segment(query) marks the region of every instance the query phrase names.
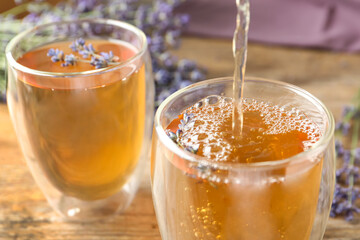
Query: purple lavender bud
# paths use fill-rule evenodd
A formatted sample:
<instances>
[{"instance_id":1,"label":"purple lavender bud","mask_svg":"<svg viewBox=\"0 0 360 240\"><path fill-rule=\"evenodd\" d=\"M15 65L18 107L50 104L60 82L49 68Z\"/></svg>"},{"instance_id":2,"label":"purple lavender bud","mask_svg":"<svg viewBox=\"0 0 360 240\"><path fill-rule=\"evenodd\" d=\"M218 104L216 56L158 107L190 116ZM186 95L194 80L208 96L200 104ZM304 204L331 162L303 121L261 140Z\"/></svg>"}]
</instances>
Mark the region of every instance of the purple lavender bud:
<instances>
[{"instance_id":1,"label":"purple lavender bud","mask_svg":"<svg viewBox=\"0 0 360 240\"><path fill-rule=\"evenodd\" d=\"M352 192L352 202L355 203L359 195L359 190L354 188Z\"/></svg>"},{"instance_id":2,"label":"purple lavender bud","mask_svg":"<svg viewBox=\"0 0 360 240\"><path fill-rule=\"evenodd\" d=\"M335 208L335 213L339 215L340 214L344 213L346 211L347 207L347 203L344 201L342 202L341 202L338 204L336 210Z\"/></svg>"},{"instance_id":3,"label":"purple lavender bud","mask_svg":"<svg viewBox=\"0 0 360 240\"><path fill-rule=\"evenodd\" d=\"M190 76L191 80L196 82L197 81L203 80L205 77L205 75L201 72L198 70L193 70L190 74Z\"/></svg>"},{"instance_id":4,"label":"purple lavender bud","mask_svg":"<svg viewBox=\"0 0 360 240\"><path fill-rule=\"evenodd\" d=\"M109 51L109 54L111 61L114 57L114 55L112 51Z\"/></svg>"},{"instance_id":5,"label":"purple lavender bud","mask_svg":"<svg viewBox=\"0 0 360 240\"><path fill-rule=\"evenodd\" d=\"M179 85L184 79L181 72L176 71L174 74L174 81L176 85Z\"/></svg>"},{"instance_id":6,"label":"purple lavender bud","mask_svg":"<svg viewBox=\"0 0 360 240\"><path fill-rule=\"evenodd\" d=\"M158 105L162 102L169 96L170 96L171 93L167 90L164 90L160 92L157 96L157 105Z\"/></svg>"},{"instance_id":7,"label":"purple lavender bud","mask_svg":"<svg viewBox=\"0 0 360 240\"><path fill-rule=\"evenodd\" d=\"M354 114L353 119L355 120L356 119L360 119L360 109L357 109Z\"/></svg>"},{"instance_id":8,"label":"purple lavender bud","mask_svg":"<svg viewBox=\"0 0 360 240\"><path fill-rule=\"evenodd\" d=\"M144 23L146 19L148 7L147 7L143 5L142 5L140 6L139 6L135 14L135 21L136 25L139 25Z\"/></svg>"},{"instance_id":9,"label":"purple lavender bud","mask_svg":"<svg viewBox=\"0 0 360 240\"><path fill-rule=\"evenodd\" d=\"M103 59L93 57L91 58L91 62L90 64L94 66L95 66L96 70L97 69L103 68L108 66L107 62Z\"/></svg>"},{"instance_id":10,"label":"purple lavender bud","mask_svg":"<svg viewBox=\"0 0 360 240\"><path fill-rule=\"evenodd\" d=\"M343 167L341 168L336 170L336 182L341 182L341 179L343 174L345 170L345 168Z\"/></svg>"},{"instance_id":11,"label":"purple lavender bud","mask_svg":"<svg viewBox=\"0 0 360 240\"><path fill-rule=\"evenodd\" d=\"M337 131L342 129L343 125L343 123L341 122L337 122L335 126L335 130Z\"/></svg>"},{"instance_id":12,"label":"purple lavender bud","mask_svg":"<svg viewBox=\"0 0 360 240\"><path fill-rule=\"evenodd\" d=\"M156 72L154 77L156 82L157 83L161 85L168 85L170 83L171 79L171 75L168 71L164 69L161 69L157 72Z\"/></svg>"},{"instance_id":13,"label":"purple lavender bud","mask_svg":"<svg viewBox=\"0 0 360 240\"><path fill-rule=\"evenodd\" d=\"M160 54L159 58L162 64L163 65L167 68L175 68L175 66L176 58L169 53L167 52Z\"/></svg>"},{"instance_id":14,"label":"purple lavender bud","mask_svg":"<svg viewBox=\"0 0 360 240\"><path fill-rule=\"evenodd\" d=\"M178 62L178 67L179 71L185 72L187 71L191 71L195 69L196 67L196 65L194 61L186 60L187 59L183 59Z\"/></svg>"},{"instance_id":15,"label":"purple lavender bud","mask_svg":"<svg viewBox=\"0 0 360 240\"><path fill-rule=\"evenodd\" d=\"M64 55L63 51L61 51L58 49L52 49L52 48L48 50L47 56L51 57L51 60L54 62L62 61L64 59Z\"/></svg>"},{"instance_id":16,"label":"purple lavender bud","mask_svg":"<svg viewBox=\"0 0 360 240\"><path fill-rule=\"evenodd\" d=\"M100 55L106 60L108 60L110 56L109 55L109 54L105 52L101 52Z\"/></svg>"},{"instance_id":17,"label":"purple lavender bud","mask_svg":"<svg viewBox=\"0 0 360 240\"><path fill-rule=\"evenodd\" d=\"M33 24L39 22L40 18L38 14L36 13L32 13L34 12L30 13L26 16L24 17L22 21L25 23L29 23Z\"/></svg>"},{"instance_id":18,"label":"purple lavender bud","mask_svg":"<svg viewBox=\"0 0 360 240\"><path fill-rule=\"evenodd\" d=\"M331 210L330 213L330 217L334 217L333 218L337 216L336 212L335 211L335 210L337 206L338 205L332 204Z\"/></svg>"},{"instance_id":19,"label":"purple lavender bud","mask_svg":"<svg viewBox=\"0 0 360 240\"><path fill-rule=\"evenodd\" d=\"M148 36L146 37L148 45L152 44L152 38Z\"/></svg>"},{"instance_id":20,"label":"purple lavender bud","mask_svg":"<svg viewBox=\"0 0 360 240\"><path fill-rule=\"evenodd\" d=\"M159 13L157 12L149 12L149 13L146 19L146 23L150 24L151 25L155 25L159 23Z\"/></svg>"},{"instance_id":21,"label":"purple lavender bud","mask_svg":"<svg viewBox=\"0 0 360 240\"><path fill-rule=\"evenodd\" d=\"M342 115L344 117L348 115L348 114L354 111L355 111L355 107L353 106L346 106L343 108Z\"/></svg>"},{"instance_id":22,"label":"purple lavender bud","mask_svg":"<svg viewBox=\"0 0 360 240\"><path fill-rule=\"evenodd\" d=\"M79 50L78 52L81 56L82 54L82 57L86 59L87 58L89 57L89 52L85 50Z\"/></svg>"},{"instance_id":23,"label":"purple lavender bud","mask_svg":"<svg viewBox=\"0 0 360 240\"><path fill-rule=\"evenodd\" d=\"M93 10L97 3L96 0L78 0L77 3L77 11L83 13L89 12Z\"/></svg>"},{"instance_id":24,"label":"purple lavender bud","mask_svg":"<svg viewBox=\"0 0 360 240\"><path fill-rule=\"evenodd\" d=\"M343 123L342 130L343 135L347 136L349 134L351 126L350 123Z\"/></svg>"},{"instance_id":25,"label":"purple lavender bud","mask_svg":"<svg viewBox=\"0 0 360 240\"><path fill-rule=\"evenodd\" d=\"M64 61L65 59L65 63L68 65L66 66L70 65L74 65L76 61L76 57L72 54L68 55L66 55Z\"/></svg>"},{"instance_id":26,"label":"purple lavender bud","mask_svg":"<svg viewBox=\"0 0 360 240\"><path fill-rule=\"evenodd\" d=\"M84 46L85 44L85 40L81 38L77 38L79 39L76 39L75 44L80 46Z\"/></svg>"},{"instance_id":27,"label":"purple lavender bud","mask_svg":"<svg viewBox=\"0 0 360 240\"><path fill-rule=\"evenodd\" d=\"M343 172L346 184L349 185L350 176L352 176L353 177L355 182L359 179L359 168L355 166L345 166Z\"/></svg>"},{"instance_id":28,"label":"purple lavender bud","mask_svg":"<svg viewBox=\"0 0 360 240\"><path fill-rule=\"evenodd\" d=\"M351 211L346 211L345 218L346 221L351 222L353 220L354 216L353 212Z\"/></svg>"},{"instance_id":29,"label":"purple lavender bud","mask_svg":"<svg viewBox=\"0 0 360 240\"><path fill-rule=\"evenodd\" d=\"M114 57L113 53L112 51L108 52L110 53L102 52L100 54L104 59L106 62L112 62L112 61Z\"/></svg>"},{"instance_id":30,"label":"purple lavender bud","mask_svg":"<svg viewBox=\"0 0 360 240\"><path fill-rule=\"evenodd\" d=\"M90 42L88 45L88 51L93 54L96 52L92 44Z\"/></svg>"},{"instance_id":31,"label":"purple lavender bud","mask_svg":"<svg viewBox=\"0 0 360 240\"><path fill-rule=\"evenodd\" d=\"M169 90L170 94L171 94L177 91L179 89L175 87L170 87Z\"/></svg>"},{"instance_id":32,"label":"purple lavender bud","mask_svg":"<svg viewBox=\"0 0 360 240\"><path fill-rule=\"evenodd\" d=\"M176 132L176 136L179 138L180 138L182 134L182 130L180 129L179 128Z\"/></svg>"},{"instance_id":33,"label":"purple lavender bud","mask_svg":"<svg viewBox=\"0 0 360 240\"><path fill-rule=\"evenodd\" d=\"M172 141L176 142L177 138L177 137L175 133L169 130L165 132L167 133L167 134Z\"/></svg>"},{"instance_id":34,"label":"purple lavender bud","mask_svg":"<svg viewBox=\"0 0 360 240\"><path fill-rule=\"evenodd\" d=\"M347 199L347 192L348 190L340 185L341 184L336 184L335 186L334 197L333 202L339 202L343 200Z\"/></svg>"},{"instance_id":35,"label":"purple lavender bud","mask_svg":"<svg viewBox=\"0 0 360 240\"><path fill-rule=\"evenodd\" d=\"M48 50L47 56L55 56L55 54L56 50L52 48Z\"/></svg>"},{"instance_id":36,"label":"purple lavender bud","mask_svg":"<svg viewBox=\"0 0 360 240\"><path fill-rule=\"evenodd\" d=\"M180 89L188 86L192 84L192 82L188 80L183 80L185 81L181 81L179 85L179 87Z\"/></svg>"},{"instance_id":37,"label":"purple lavender bud","mask_svg":"<svg viewBox=\"0 0 360 240\"><path fill-rule=\"evenodd\" d=\"M335 148L337 156L338 157L342 157L344 153L344 149L342 143L338 140L336 140L335 143Z\"/></svg>"},{"instance_id":38,"label":"purple lavender bud","mask_svg":"<svg viewBox=\"0 0 360 240\"><path fill-rule=\"evenodd\" d=\"M360 146L358 149L357 147L354 151L354 157L356 161L360 161Z\"/></svg>"},{"instance_id":39,"label":"purple lavender bud","mask_svg":"<svg viewBox=\"0 0 360 240\"><path fill-rule=\"evenodd\" d=\"M183 129L183 128L185 124L185 123L184 119L182 119L180 120L179 129Z\"/></svg>"},{"instance_id":40,"label":"purple lavender bud","mask_svg":"<svg viewBox=\"0 0 360 240\"><path fill-rule=\"evenodd\" d=\"M351 152L349 150L345 150L344 148L343 153L343 160L345 164L348 164L351 158Z\"/></svg>"},{"instance_id":41,"label":"purple lavender bud","mask_svg":"<svg viewBox=\"0 0 360 240\"><path fill-rule=\"evenodd\" d=\"M185 150L194 154L196 154L198 152L198 148L197 148L193 146L187 146L185 149Z\"/></svg>"},{"instance_id":42,"label":"purple lavender bud","mask_svg":"<svg viewBox=\"0 0 360 240\"><path fill-rule=\"evenodd\" d=\"M180 43L179 37L180 33L180 31L176 30L175 31L171 31L166 33L165 37L166 43L173 47L175 47L175 48L179 47Z\"/></svg>"},{"instance_id":43,"label":"purple lavender bud","mask_svg":"<svg viewBox=\"0 0 360 240\"><path fill-rule=\"evenodd\" d=\"M188 25L188 24L190 21L190 16L186 14L183 14L179 16L180 22L182 27L183 26Z\"/></svg>"},{"instance_id":44,"label":"purple lavender bud","mask_svg":"<svg viewBox=\"0 0 360 240\"><path fill-rule=\"evenodd\" d=\"M47 16L49 19L49 21L54 22L58 22L62 21L62 18L54 13L50 12L49 11ZM37 20L40 20L40 16L39 19Z\"/></svg>"},{"instance_id":45,"label":"purple lavender bud","mask_svg":"<svg viewBox=\"0 0 360 240\"><path fill-rule=\"evenodd\" d=\"M161 36L157 35L153 37L151 41L151 45L149 46L150 52L155 53L162 53L165 49L165 44L164 40Z\"/></svg>"},{"instance_id":46,"label":"purple lavender bud","mask_svg":"<svg viewBox=\"0 0 360 240\"><path fill-rule=\"evenodd\" d=\"M348 221L352 221L354 219L354 215L360 213L360 209L355 206L351 204L347 204L346 208L344 209L345 211L345 220Z\"/></svg>"},{"instance_id":47,"label":"purple lavender bud","mask_svg":"<svg viewBox=\"0 0 360 240\"><path fill-rule=\"evenodd\" d=\"M155 8L157 8L155 9L159 11L159 12L167 14L172 12L173 11L173 7L169 4L165 2L156 2Z\"/></svg>"},{"instance_id":48,"label":"purple lavender bud","mask_svg":"<svg viewBox=\"0 0 360 240\"><path fill-rule=\"evenodd\" d=\"M74 43L73 41L69 47L75 52L77 52L77 46L75 42Z\"/></svg>"}]
</instances>

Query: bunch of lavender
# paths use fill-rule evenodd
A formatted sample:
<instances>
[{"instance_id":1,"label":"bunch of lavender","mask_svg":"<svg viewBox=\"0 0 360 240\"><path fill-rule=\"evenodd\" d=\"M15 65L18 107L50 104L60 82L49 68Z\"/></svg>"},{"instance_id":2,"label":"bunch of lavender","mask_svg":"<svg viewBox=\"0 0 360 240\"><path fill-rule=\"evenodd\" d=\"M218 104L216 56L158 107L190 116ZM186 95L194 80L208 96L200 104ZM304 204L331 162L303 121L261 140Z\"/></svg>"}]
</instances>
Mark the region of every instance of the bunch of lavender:
<instances>
[{"instance_id":1,"label":"bunch of lavender","mask_svg":"<svg viewBox=\"0 0 360 240\"><path fill-rule=\"evenodd\" d=\"M188 15L178 14L174 12L175 6L186 0L156 0L152 1L140 0L64 0L54 6L42 1L24 2L10 10L0 14L0 95L3 96L5 88L5 58L4 53L5 47L9 40L18 33L33 26L45 23L66 20L75 20L81 18L106 18L119 20L127 22L136 26L144 31L148 38L149 50L152 58L154 75L156 90L156 105L162 102L165 98L178 89L205 78L204 71L197 66L195 62L184 59L177 59L170 51L175 48L179 47L181 33L188 23L189 19ZM28 13L23 19L18 19L14 16L25 12Z\"/></svg>"},{"instance_id":2,"label":"bunch of lavender","mask_svg":"<svg viewBox=\"0 0 360 240\"><path fill-rule=\"evenodd\" d=\"M342 160L342 165L336 172L336 179L337 183L335 187L335 192L330 215L333 217L340 216L345 216L346 220L350 221L360 212L360 208L358 207L357 202L360 198L360 190L356 185L360 179L359 165L360 163L360 149L359 145L360 135L360 89L355 99L355 105L345 107L342 116L342 121L336 124L336 132L337 138L341 138L342 142L338 139L336 141L336 152L338 160ZM350 139L349 148L345 148L344 142Z\"/></svg>"}]
</instances>

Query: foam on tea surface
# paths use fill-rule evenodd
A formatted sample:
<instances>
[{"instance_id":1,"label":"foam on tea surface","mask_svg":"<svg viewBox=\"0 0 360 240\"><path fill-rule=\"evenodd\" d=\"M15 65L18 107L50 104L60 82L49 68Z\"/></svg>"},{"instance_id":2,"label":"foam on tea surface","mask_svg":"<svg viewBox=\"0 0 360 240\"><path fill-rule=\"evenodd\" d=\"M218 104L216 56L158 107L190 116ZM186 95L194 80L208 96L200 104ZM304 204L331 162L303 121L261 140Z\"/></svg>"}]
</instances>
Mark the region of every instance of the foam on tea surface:
<instances>
[{"instance_id":1,"label":"foam on tea surface","mask_svg":"<svg viewBox=\"0 0 360 240\"><path fill-rule=\"evenodd\" d=\"M190 121L182 127L182 133L179 137L178 142L184 147L191 147L197 150L196 154L206 157L214 161L231 162L241 162L246 163L279 160L290 157L307 149L319 139L320 135L320 131L316 124L296 109L286 110L278 106L265 102L245 99L243 103L244 119L242 135L234 135L232 127L232 112L233 104L231 98L216 96L210 96L184 111L191 116ZM169 129L174 130L181 119L177 119L170 124Z\"/></svg>"}]
</instances>

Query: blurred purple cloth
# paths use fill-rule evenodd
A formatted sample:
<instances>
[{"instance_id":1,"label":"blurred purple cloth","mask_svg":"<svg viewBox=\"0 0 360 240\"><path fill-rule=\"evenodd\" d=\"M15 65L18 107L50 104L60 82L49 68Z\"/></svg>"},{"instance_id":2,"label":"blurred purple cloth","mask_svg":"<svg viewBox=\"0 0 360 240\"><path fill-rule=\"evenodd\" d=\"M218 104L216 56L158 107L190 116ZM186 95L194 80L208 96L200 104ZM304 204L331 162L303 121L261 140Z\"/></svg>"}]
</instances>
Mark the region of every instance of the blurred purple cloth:
<instances>
[{"instance_id":1,"label":"blurred purple cloth","mask_svg":"<svg viewBox=\"0 0 360 240\"><path fill-rule=\"evenodd\" d=\"M360 0L250 0L251 17L249 35L249 40L274 44L324 48L345 51L360 51ZM204 36L232 38L235 26L236 12L236 7L235 0L190 0L178 8L180 12L189 13L191 18L189 27L186 33Z\"/></svg>"}]
</instances>

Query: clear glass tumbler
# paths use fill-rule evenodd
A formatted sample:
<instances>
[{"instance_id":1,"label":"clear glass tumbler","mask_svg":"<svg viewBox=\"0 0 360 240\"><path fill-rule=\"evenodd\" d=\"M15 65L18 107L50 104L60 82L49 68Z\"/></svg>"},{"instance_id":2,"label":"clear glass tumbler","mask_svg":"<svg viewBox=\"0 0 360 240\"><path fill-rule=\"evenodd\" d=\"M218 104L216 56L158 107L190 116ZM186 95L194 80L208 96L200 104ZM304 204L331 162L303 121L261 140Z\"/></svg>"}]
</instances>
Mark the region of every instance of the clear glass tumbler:
<instances>
[{"instance_id":1,"label":"clear glass tumbler","mask_svg":"<svg viewBox=\"0 0 360 240\"><path fill-rule=\"evenodd\" d=\"M301 88L282 82L256 78L248 78L245 82L245 99L253 99L277 105L285 109L297 109L319 126L322 136L310 149L286 159L248 164L240 163L214 162L186 151L176 145L167 135L164 129L184 110L210 95L232 96L232 78L219 78L194 84L173 94L162 103L156 113L154 125L151 173L153 198L162 240L251 240L303 240L307 239L316 240L322 239L329 214L333 194L335 170L334 145L333 139L334 131L334 121L332 115L320 101Z\"/></svg>"},{"instance_id":2,"label":"clear glass tumbler","mask_svg":"<svg viewBox=\"0 0 360 240\"><path fill-rule=\"evenodd\" d=\"M123 210L130 204L137 190L142 174L144 160L148 158L153 114L154 90L150 57L148 53L146 37L142 31L131 25L120 21L101 19L86 20L52 23L36 27L19 34L8 44L6 51L8 70L7 100L10 113L21 148L33 176L53 208L63 216L73 219L87 220L108 216ZM81 70L80 63L68 68L52 62L44 49L50 46L70 52L69 43L80 38L92 43L102 51L114 50L122 60L103 68ZM27 55L27 63L23 64L26 53L34 56Z\"/></svg>"}]
</instances>

